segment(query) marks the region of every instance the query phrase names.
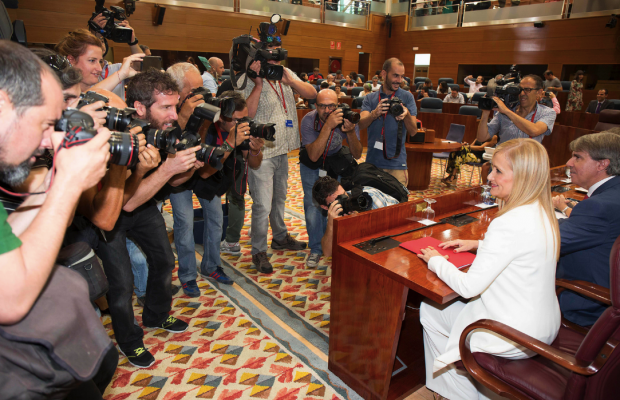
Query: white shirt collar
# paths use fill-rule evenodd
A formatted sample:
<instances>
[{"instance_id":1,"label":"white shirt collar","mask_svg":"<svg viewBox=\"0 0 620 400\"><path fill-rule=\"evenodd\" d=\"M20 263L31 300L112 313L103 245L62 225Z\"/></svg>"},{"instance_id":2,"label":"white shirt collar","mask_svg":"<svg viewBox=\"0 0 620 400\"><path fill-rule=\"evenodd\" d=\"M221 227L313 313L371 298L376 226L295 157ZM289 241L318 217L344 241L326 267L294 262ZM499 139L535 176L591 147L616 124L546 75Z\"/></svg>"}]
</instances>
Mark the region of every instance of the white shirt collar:
<instances>
[{"instance_id":1,"label":"white shirt collar","mask_svg":"<svg viewBox=\"0 0 620 400\"><path fill-rule=\"evenodd\" d=\"M607 178L605 178L599 181L591 186L588 191L588 197L592 197L592 195L594 192L596 190L606 182L610 180L615 177L615 175Z\"/></svg>"}]
</instances>

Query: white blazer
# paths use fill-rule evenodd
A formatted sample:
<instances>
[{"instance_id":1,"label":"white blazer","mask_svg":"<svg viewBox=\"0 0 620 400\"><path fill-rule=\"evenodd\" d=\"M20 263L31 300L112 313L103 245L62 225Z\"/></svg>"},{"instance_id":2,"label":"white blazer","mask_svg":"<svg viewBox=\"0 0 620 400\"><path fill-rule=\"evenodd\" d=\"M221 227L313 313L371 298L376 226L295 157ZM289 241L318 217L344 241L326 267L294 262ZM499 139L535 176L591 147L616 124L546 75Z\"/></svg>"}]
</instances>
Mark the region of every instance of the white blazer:
<instances>
[{"instance_id":1,"label":"white blazer","mask_svg":"<svg viewBox=\"0 0 620 400\"><path fill-rule=\"evenodd\" d=\"M433 367L434 372L460 360L459 341L462 331L470 324L480 319L489 319L501 322L549 345L555 340L560 327L561 315L555 289L556 256L553 230L538 201L512 210L492 221L487 230L484 241L480 241L476 258L467 273L461 272L445 258L436 256L429 260L428 266L443 281L462 297L473 298L462 310L451 330L445 352L435 359ZM471 352L484 352L507 358L518 359L532 357L534 353L514 343L489 332L475 331L470 337Z\"/></svg>"}]
</instances>

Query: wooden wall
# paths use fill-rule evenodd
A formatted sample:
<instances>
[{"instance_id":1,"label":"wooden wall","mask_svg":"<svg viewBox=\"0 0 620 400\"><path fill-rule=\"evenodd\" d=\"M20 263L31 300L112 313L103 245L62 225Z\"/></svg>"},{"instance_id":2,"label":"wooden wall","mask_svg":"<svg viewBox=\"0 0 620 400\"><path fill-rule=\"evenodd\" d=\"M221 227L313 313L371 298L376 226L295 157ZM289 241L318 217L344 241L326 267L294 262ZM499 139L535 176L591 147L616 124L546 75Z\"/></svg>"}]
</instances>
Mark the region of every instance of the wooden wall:
<instances>
[{"instance_id":1,"label":"wooden wall","mask_svg":"<svg viewBox=\"0 0 620 400\"><path fill-rule=\"evenodd\" d=\"M228 53L234 37L248 33L252 25L254 34L259 23L267 21L268 17L263 17L237 13L171 6L167 6L163 26L152 26L153 4L136 2L136 11L129 19L141 44L145 44L154 49ZM385 39L388 33L384 26L384 16L372 15L371 30L347 28L328 25L295 21L291 21L289 32L282 40L291 57L319 59L321 72L327 73L330 56L342 58L342 68L344 72L357 71L359 58L357 44L362 44L364 52L371 53L371 71L380 69L385 57ZM9 10L11 18L24 20L27 31L28 41L35 43L57 43L70 29L84 28L95 7L94 0L20 0L18 10ZM115 62L121 62L123 57L129 55L129 46L109 42L114 48ZM342 50L330 50L330 40L342 42ZM116 4L108 0L106 6Z\"/></svg>"},{"instance_id":2,"label":"wooden wall","mask_svg":"<svg viewBox=\"0 0 620 400\"><path fill-rule=\"evenodd\" d=\"M431 53L429 75L435 85L440 77L450 77L457 80L458 64L547 64L559 77L563 64L620 64L620 52L619 43L620 27L613 29L605 28L605 24L609 21L609 16L602 17L546 21L544 28L536 28L531 23L405 32L406 24L406 16L393 17L392 38L387 40L387 55L399 57L405 65L407 77L413 74L415 52L416 53ZM417 52L412 51L413 46L420 48Z\"/></svg>"}]
</instances>

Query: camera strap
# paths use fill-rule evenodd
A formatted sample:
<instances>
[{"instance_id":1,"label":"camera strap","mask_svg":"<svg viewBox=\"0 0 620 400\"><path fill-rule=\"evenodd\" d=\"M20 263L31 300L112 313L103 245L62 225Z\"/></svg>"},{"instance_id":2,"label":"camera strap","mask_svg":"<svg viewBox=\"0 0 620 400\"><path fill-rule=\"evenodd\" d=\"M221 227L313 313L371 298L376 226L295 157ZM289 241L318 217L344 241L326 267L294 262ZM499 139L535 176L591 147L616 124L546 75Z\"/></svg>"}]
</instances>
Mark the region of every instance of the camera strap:
<instances>
[{"instance_id":1,"label":"camera strap","mask_svg":"<svg viewBox=\"0 0 620 400\"><path fill-rule=\"evenodd\" d=\"M328 152L332 142L336 128L335 128L331 131L329 139L326 143L326 145L324 149L322 159L323 157L322 169L325 170L325 164ZM318 116L318 111L315 115L315 131L319 132L319 135L322 128L324 125Z\"/></svg>"},{"instance_id":2,"label":"camera strap","mask_svg":"<svg viewBox=\"0 0 620 400\"><path fill-rule=\"evenodd\" d=\"M381 134L383 143L383 155L385 159L390 160L394 159L399 157L401 151L402 145L402 139L403 121L397 121L398 125L397 130L397 142L394 156L390 157L387 156L387 145L385 135L385 121L387 114L383 115L383 121ZM389 99L390 100L395 96L395 92L393 92ZM379 94L379 101L381 101L381 97Z\"/></svg>"},{"instance_id":3,"label":"camera strap","mask_svg":"<svg viewBox=\"0 0 620 400\"><path fill-rule=\"evenodd\" d=\"M267 81L275 93L278 98L281 102L283 106L283 108L286 114L288 113L287 111L286 102L283 91L282 85L280 81L278 82L280 87L281 97L280 95L276 89L271 83L268 79Z\"/></svg>"}]
</instances>

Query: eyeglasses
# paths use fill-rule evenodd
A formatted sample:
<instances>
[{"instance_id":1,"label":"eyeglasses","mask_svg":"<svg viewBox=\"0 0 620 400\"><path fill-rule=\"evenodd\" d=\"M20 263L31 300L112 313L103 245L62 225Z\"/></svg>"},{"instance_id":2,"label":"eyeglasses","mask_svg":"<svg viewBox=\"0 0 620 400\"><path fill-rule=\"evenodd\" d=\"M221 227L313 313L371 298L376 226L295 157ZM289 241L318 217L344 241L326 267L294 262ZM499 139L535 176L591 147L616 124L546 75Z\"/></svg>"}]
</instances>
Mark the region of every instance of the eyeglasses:
<instances>
[{"instance_id":1,"label":"eyeglasses","mask_svg":"<svg viewBox=\"0 0 620 400\"><path fill-rule=\"evenodd\" d=\"M326 109L332 111L336 109L337 108L337 104L317 104L317 108L322 109Z\"/></svg>"},{"instance_id":2,"label":"eyeglasses","mask_svg":"<svg viewBox=\"0 0 620 400\"><path fill-rule=\"evenodd\" d=\"M65 56L54 54L56 55L51 55L43 57L43 61L56 71L61 72L67 68L71 66L69 61Z\"/></svg>"},{"instance_id":3,"label":"eyeglasses","mask_svg":"<svg viewBox=\"0 0 620 400\"><path fill-rule=\"evenodd\" d=\"M533 90L539 90L535 88L526 88L520 87L520 91L519 93L523 92L522 91L526 93L527 94L531 94L529 93Z\"/></svg>"}]
</instances>

